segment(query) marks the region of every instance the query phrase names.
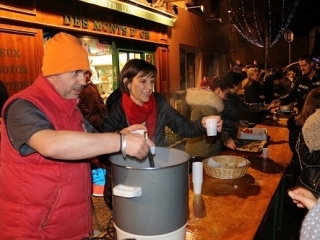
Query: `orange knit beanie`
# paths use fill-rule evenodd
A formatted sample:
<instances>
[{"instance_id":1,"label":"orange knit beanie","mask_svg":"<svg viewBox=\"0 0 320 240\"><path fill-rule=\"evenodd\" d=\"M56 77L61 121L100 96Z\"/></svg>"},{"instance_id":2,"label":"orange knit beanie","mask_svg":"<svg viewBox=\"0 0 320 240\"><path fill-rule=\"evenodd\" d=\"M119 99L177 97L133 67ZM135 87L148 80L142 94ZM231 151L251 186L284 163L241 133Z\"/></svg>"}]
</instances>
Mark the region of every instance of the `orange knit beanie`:
<instances>
[{"instance_id":1,"label":"orange knit beanie","mask_svg":"<svg viewBox=\"0 0 320 240\"><path fill-rule=\"evenodd\" d=\"M42 73L44 76L48 76L67 72L71 72L77 70L90 70L89 62L87 53L81 45L79 40L75 37L64 32L60 32L50 39L45 43L44 53L42 65Z\"/></svg>"}]
</instances>

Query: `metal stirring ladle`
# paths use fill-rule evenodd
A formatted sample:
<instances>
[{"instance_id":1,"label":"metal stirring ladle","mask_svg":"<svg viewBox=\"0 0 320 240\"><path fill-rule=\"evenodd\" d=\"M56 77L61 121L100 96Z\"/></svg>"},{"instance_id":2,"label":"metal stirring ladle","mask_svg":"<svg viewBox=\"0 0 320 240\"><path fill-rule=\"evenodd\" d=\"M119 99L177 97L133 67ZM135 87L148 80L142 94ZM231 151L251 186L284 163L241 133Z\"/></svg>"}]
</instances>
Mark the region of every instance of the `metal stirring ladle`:
<instances>
[{"instance_id":1,"label":"metal stirring ladle","mask_svg":"<svg viewBox=\"0 0 320 240\"><path fill-rule=\"evenodd\" d=\"M148 156L150 167L154 168L155 166L154 162L153 155L150 150L150 147L148 151ZM146 130L144 133L144 137L147 142L148 139L148 133Z\"/></svg>"}]
</instances>

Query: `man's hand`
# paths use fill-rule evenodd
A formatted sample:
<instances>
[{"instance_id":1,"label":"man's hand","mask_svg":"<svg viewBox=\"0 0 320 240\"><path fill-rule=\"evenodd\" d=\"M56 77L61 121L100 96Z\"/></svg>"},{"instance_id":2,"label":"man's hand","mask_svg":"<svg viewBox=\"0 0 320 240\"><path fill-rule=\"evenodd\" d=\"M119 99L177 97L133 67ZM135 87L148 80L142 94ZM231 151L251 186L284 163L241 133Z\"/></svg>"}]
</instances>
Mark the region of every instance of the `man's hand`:
<instances>
[{"instance_id":1,"label":"man's hand","mask_svg":"<svg viewBox=\"0 0 320 240\"><path fill-rule=\"evenodd\" d=\"M247 128L249 125L249 121L245 120L240 120L239 122L239 126L245 128Z\"/></svg>"}]
</instances>

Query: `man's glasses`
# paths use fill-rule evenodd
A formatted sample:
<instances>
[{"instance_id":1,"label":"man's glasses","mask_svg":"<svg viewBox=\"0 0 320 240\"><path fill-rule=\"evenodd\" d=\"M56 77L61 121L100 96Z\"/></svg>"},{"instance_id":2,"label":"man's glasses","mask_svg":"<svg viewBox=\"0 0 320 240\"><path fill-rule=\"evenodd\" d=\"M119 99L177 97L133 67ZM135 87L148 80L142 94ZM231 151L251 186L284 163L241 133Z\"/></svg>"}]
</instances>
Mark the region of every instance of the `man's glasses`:
<instances>
[{"instance_id":1,"label":"man's glasses","mask_svg":"<svg viewBox=\"0 0 320 240\"><path fill-rule=\"evenodd\" d=\"M84 76L83 77L87 74L89 74L89 71L77 70L76 70L71 73L75 76L74 77Z\"/></svg>"}]
</instances>

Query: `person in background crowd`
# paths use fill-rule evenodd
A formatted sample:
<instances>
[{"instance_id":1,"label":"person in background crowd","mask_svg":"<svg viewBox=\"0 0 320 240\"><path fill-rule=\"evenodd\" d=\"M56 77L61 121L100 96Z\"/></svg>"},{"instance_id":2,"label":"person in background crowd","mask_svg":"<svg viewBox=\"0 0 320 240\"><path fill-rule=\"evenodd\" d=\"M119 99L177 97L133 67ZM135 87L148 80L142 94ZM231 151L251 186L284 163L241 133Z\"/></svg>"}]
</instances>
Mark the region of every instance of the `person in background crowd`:
<instances>
[{"instance_id":1,"label":"person in background crowd","mask_svg":"<svg viewBox=\"0 0 320 240\"><path fill-rule=\"evenodd\" d=\"M263 88L259 81L260 74L260 70L257 68L250 68L247 73L248 75L248 81L246 86L244 86L245 92L245 99L244 99L246 103L263 103L265 100L265 94L263 90Z\"/></svg>"},{"instance_id":2,"label":"person in background crowd","mask_svg":"<svg viewBox=\"0 0 320 240\"><path fill-rule=\"evenodd\" d=\"M90 68L87 54L75 36L60 32L46 42L42 64L42 72L31 86L12 96L7 101L3 109L1 136L0 181L0 239L68 239L77 240L87 238L92 234L91 187L91 178L90 165L87 159L97 155L122 151L122 152L143 160L147 154L150 146L154 145L151 140L146 141L142 136L130 132L140 129L147 129L142 125L131 126L118 133L94 133L95 131L77 108L77 101L82 88L86 83L84 75Z\"/></svg>"},{"instance_id":3,"label":"person in background crowd","mask_svg":"<svg viewBox=\"0 0 320 240\"><path fill-rule=\"evenodd\" d=\"M259 81L260 73L260 69L256 68L249 68L247 73L248 75L248 81L246 85L245 87L244 85L244 100L246 103L255 104L264 104L265 100L265 92L263 87ZM250 122L255 123L261 122L266 113L262 112L257 112L255 113L247 114L243 114L242 117Z\"/></svg>"},{"instance_id":4,"label":"person in background crowd","mask_svg":"<svg viewBox=\"0 0 320 240\"><path fill-rule=\"evenodd\" d=\"M297 184L306 188L310 190L317 198L320 193L320 139L318 131L320 126L320 87L315 89L311 90L306 99L300 115L297 115L295 123L302 128L299 134L298 140L296 144L296 150L299 162L301 169L298 180Z\"/></svg>"},{"instance_id":5,"label":"person in background crowd","mask_svg":"<svg viewBox=\"0 0 320 240\"><path fill-rule=\"evenodd\" d=\"M161 147L166 146L165 141L165 127L169 128L175 133L183 137L194 137L202 135L206 133L205 118L216 118L218 121L218 130L220 133L222 126L222 121L220 116L212 116L200 117L192 122L176 110L166 101L162 95L153 91L157 73L157 70L155 66L141 59L130 59L124 66L121 71L119 79L119 87L108 97L106 105L106 115L103 119L100 127L100 131L105 132L114 132L127 127L133 124L143 124L147 127L149 138L152 139L156 146ZM108 178L104 194L105 200L110 209L112 209L111 188L110 182ZM110 174L107 174L109 179Z\"/></svg>"},{"instance_id":6,"label":"person in background crowd","mask_svg":"<svg viewBox=\"0 0 320 240\"><path fill-rule=\"evenodd\" d=\"M302 240L315 239L320 239L320 230L319 232L320 226L319 216L320 214L320 200L313 195L312 192L302 187L297 187L288 191L288 195L292 198L293 202L300 208L307 208L309 211L303 220L300 232L300 238L298 238Z\"/></svg>"},{"instance_id":7,"label":"person in background crowd","mask_svg":"<svg viewBox=\"0 0 320 240\"><path fill-rule=\"evenodd\" d=\"M245 120L241 120L241 113L245 113L248 114L262 111L263 108L267 110L271 108L271 105L267 105L263 106L263 104L248 104L242 101L237 93L241 87L241 84L244 78L243 74L233 71L227 71L222 78L223 84L227 89L228 93L226 99L223 100L224 106L224 110L220 113L223 120L223 131L228 133L231 138L235 139L237 138L238 130L239 126L244 127L248 127L249 122Z\"/></svg>"},{"instance_id":8,"label":"person in background crowd","mask_svg":"<svg viewBox=\"0 0 320 240\"><path fill-rule=\"evenodd\" d=\"M237 72L242 72L242 68L240 60L236 60L235 63L234 67L233 65L233 70Z\"/></svg>"},{"instance_id":9,"label":"person in background crowd","mask_svg":"<svg viewBox=\"0 0 320 240\"><path fill-rule=\"evenodd\" d=\"M320 86L320 74L319 70L317 70L316 71L314 62L312 56L308 54L305 54L299 58L299 66L301 70L302 74L302 75L297 77L295 81L293 83L292 89L288 95L288 96L282 98L278 101L278 105L286 105L296 100L297 104L298 114L301 110L306 96L311 90Z\"/></svg>"},{"instance_id":10,"label":"person in background crowd","mask_svg":"<svg viewBox=\"0 0 320 240\"><path fill-rule=\"evenodd\" d=\"M91 81L92 73L92 67L91 70L85 73L86 84L83 88L79 96L79 100L78 107L84 116L88 121L95 129L99 129L101 122L105 112L105 105L103 100L96 85ZM103 194L103 191L105 183L105 175L106 171L100 163L96 157L90 159L91 166L92 172L92 179L93 183L92 194L95 195L99 195Z\"/></svg>"},{"instance_id":11,"label":"person in background crowd","mask_svg":"<svg viewBox=\"0 0 320 240\"><path fill-rule=\"evenodd\" d=\"M291 90L287 96L278 100L276 104L278 105L284 105L289 104L293 101L297 103L297 114L300 114L306 97L311 90L320 86L320 74L319 70L315 70L314 61L310 54L305 54L299 58L299 66L301 71L301 75L297 76L292 86ZM297 162L295 153L295 146L298 139L298 133L299 135L301 125L296 125L294 115L288 118L287 124L289 132L289 145L293 153L294 153L293 158L293 162Z\"/></svg>"},{"instance_id":12,"label":"person in background crowd","mask_svg":"<svg viewBox=\"0 0 320 240\"><path fill-rule=\"evenodd\" d=\"M78 106L84 116L95 129L97 129L100 127L101 121L104 115L105 111L105 105L97 87L96 86L91 80L91 71L88 71L85 75L86 80L86 84L83 88L79 96L80 101L79 102Z\"/></svg>"},{"instance_id":13,"label":"person in background crowd","mask_svg":"<svg viewBox=\"0 0 320 240\"><path fill-rule=\"evenodd\" d=\"M186 101L192 108L190 120L196 120L201 117L213 115L220 115L220 113L223 109L223 101L226 97L226 90L223 86L221 81L216 76L211 82L209 89L205 89L187 88ZM185 150L191 157L208 157L218 155L221 149L220 145L222 141L225 146L231 149L235 150L235 144L232 138L226 133L222 131L217 138L215 137L208 136L204 134L200 136L192 138L188 138L186 143Z\"/></svg>"},{"instance_id":14,"label":"person in background crowd","mask_svg":"<svg viewBox=\"0 0 320 240\"><path fill-rule=\"evenodd\" d=\"M200 88L208 88L208 87L210 84L211 79L209 77L205 76L204 76L200 83Z\"/></svg>"},{"instance_id":15,"label":"person in background crowd","mask_svg":"<svg viewBox=\"0 0 320 240\"><path fill-rule=\"evenodd\" d=\"M253 60L252 66L250 67L255 68L261 69L261 67L259 65L258 60Z\"/></svg>"},{"instance_id":16,"label":"person in background crowd","mask_svg":"<svg viewBox=\"0 0 320 240\"><path fill-rule=\"evenodd\" d=\"M265 99L265 103L269 104L270 103L274 100L278 99L281 97L279 96L285 95L285 91L282 87L281 83L282 75L280 72L276 71L272 71L272 72L266 74L264 78L264 83Z\"/></svg>"},{"instance_id":17,"label":"person in background crowd","mask_svg":"<svg viewBox=\"0 0 320 240\"><path fill-rule=\"evenodd\" d=\"M282 77L281 83L280 83L285 92L285 94L289 94L292 89L294 83L295 77L295 73L292 69L288 69L286 72L286 75L283 79Z\"/></svg>"},{"instance_id":18,"label":"person in background crowd","mask_svg":"<svg viewBox=\"0 0 320 240\"><path fill-rule=\"evenodd\" d=\"M5 103L9 97L7 90L3 82L0 79L0 117L2 116L1 113L2 115L2 110Z\"/></svg>"}]
</instances>

